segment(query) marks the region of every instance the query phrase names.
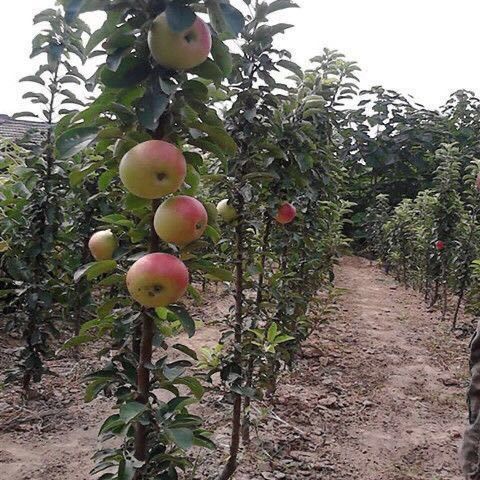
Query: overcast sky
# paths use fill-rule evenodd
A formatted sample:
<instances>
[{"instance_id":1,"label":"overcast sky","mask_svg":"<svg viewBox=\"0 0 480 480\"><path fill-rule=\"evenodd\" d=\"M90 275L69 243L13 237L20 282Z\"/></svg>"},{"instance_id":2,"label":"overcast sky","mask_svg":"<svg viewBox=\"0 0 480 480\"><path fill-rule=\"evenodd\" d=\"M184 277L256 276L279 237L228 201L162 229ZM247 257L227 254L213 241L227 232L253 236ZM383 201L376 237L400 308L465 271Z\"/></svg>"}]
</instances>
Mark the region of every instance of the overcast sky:
<instances>
[{"instance_id":1,"label":"overcast sky","mask_svg":"<svg viewBox=\"0 0 480 480\"><path fill-rule=\"evenodd\" d=\"M328 2L317 0L296 0L302 8L277 16L278 20L296 25L281 40L279 46L291 49L294 60L304 66L308 66L308 59L320 53L324 47L340 50L351 60L356 60L362 69L360 85L364 88L379 84L414 96L417 101L429 107L435 108L444 103L450 93L462 87L480 92L480 56L478 52L478 20L480 16L480 0L403 0L399 2L384 0L336 0ZM21 77L33 73L35 67L29 59L33 31L32 18L36 12L54 5L54 0L18 0L11 3L0 17L0 37L2 69L0 76L0 113L10 114L30 108L28 103L20 98L26 87L17 83Z\"/></svg>"}]
</instances>

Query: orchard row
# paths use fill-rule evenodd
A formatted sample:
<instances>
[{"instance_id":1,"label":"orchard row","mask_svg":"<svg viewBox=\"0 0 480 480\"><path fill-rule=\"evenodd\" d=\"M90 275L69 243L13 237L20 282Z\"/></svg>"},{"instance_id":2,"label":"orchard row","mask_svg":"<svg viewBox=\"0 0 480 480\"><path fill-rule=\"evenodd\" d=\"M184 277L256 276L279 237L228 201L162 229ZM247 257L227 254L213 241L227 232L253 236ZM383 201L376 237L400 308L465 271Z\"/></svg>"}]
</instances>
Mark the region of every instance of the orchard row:
<instances>
[{"instance_id":1,"label":"orchard row","mask_svg":"<svg viewBox=\"0 0 480 480\"><path fill-rule=\"evenodd\" d=\"M24 96L40 107L48 127L42 141L36 135L20 148L10 144L2 189L4 297L11 332L20 332L26 342L7 380L21 381L26 394L47 372L55 335L67 336L72 321L75 332L62 349L92 344L105 366L86 375L86 402L106 393L113 395L112 411L99 430L100 441L116 438L115 447L98 450L92 474L104 480L174 479L196 475L231 478L238 466L241 444L249 448L251 425L259 404L273 398L282 372L295 366L299 348L322 318L318 290L330 291L335 259L348 242L342 232L352 204L341 200L347 177L338 136L347 123L341 102L354 96L357 66L335 52L324 51L305 72L292 61L290 52L276 48L273 40L292 25L271 22L277 12L297 6L289 0L243 2L239 9L219 0L192 1L62 0L60 9L48 9L34 17L43 30L34 38L32 55L45 60L35 75L22 78L36 87ZM220 328L219 345L200 354L177 340L182 330L193 337L197 327L211 318L192 318L187 305L201 304L211 282L219 283L232 304ZM206 389L223 398L219 408L232 420L229 452L209 453L216 445L202 418L189 412L190 405L201 401ZM83 19L88 12L102 13L107 19L94 33ZM92 77L86 78L79 66L93 58L104 60ZM198 471L194 457L209 458L210 471ZM91 93L84 103L82 89Z\"/></svg>"}]
</instances>

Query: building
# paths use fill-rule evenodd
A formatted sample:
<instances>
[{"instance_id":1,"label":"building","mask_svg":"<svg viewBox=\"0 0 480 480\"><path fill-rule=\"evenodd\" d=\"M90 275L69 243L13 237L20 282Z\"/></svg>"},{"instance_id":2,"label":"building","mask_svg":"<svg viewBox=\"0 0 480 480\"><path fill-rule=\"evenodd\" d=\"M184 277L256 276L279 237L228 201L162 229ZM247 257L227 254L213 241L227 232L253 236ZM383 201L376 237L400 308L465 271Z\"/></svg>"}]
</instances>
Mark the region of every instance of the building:
<instances>
[{"instance_id":1,"label":"building","mask_svg":"<svg viewBox=\"0 0 480 480\"><path fill-rule=\"evenodd\" d=\"M20 142L26 138L27 134L34 143L39 143L43 135L48 128L47 124L42 122L34 121L20 120L14 119L9 116L4 114L0 114L0 138L11 140L15 142Z\"/></svg>"}]
</instances>

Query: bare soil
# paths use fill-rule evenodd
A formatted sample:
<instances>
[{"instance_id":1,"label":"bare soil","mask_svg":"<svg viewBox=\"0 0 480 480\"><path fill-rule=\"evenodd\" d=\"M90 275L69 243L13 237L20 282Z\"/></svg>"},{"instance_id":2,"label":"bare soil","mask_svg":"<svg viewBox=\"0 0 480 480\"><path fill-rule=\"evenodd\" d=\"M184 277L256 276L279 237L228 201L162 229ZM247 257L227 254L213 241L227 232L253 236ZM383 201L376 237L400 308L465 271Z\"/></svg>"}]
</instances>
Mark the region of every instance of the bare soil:
<instances>
[{"instance_id":1,"label":"bare soil","mask_svg":"<svg viewBox=\"0 0 480 480\"><path fill-rule=\"evenodd\" d=\"M468 338L458 338L449 331L449 324L441 322L439 311L428 310L420 295L399 285L366 260L355 257L345 257L336 271L336 286L344 290L336 305L336 313L322 323L303 348L294 372L283 375L274 404L256 404L257 427L253 432L251 449L242 453L242 463L235 478L239 480L305 479L404 480L461 480L457 451L466 419L464 393L468 378ZM82 375L98 363L92 352L84 351L78 362L66 357L50 362L50 368L58 375L45 381L39 391L39 398L23 404L17 392L10 389L0 392L0 479L12 480L87 480L92 463L90 458L97 447L96 435L100 424L110 411L110 399L100 399L88 405L83 404ZM219 392L210 391L198 409L215 435L218 451L207 456L200 455L194 479L213 479L227 457L229 405L222 401ZM215 344L221 333L218 323L230 306L230 299L219 293L215 300L202 306L203 314L211 321L189 342L192 348ZM8 343L0 343L2 367L9 358Z\"/></svg>"}]
</instances>

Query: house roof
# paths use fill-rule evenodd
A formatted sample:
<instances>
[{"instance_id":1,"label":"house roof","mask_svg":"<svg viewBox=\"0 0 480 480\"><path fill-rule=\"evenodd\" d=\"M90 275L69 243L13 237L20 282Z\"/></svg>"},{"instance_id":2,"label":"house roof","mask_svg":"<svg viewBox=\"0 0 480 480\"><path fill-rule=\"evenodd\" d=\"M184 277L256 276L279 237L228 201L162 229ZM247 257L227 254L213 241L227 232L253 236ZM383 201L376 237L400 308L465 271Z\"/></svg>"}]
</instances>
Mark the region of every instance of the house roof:
<instances>
[{"instance_id":1,"label":"house roof","mask_svg":"<svg viewBox=\"0 0 480 480\"><path fill-rule=\"evenodd\" d=\"M4 114L0 114L0 138L7 138L15 141L23 139L27 133L32 132L32 141L39 142L41 139L42 135L48 128L48 124L41 122L20 120L14 119Z\"/></svg>"}]
</instances>

